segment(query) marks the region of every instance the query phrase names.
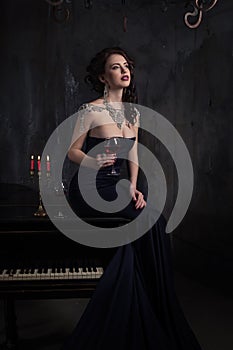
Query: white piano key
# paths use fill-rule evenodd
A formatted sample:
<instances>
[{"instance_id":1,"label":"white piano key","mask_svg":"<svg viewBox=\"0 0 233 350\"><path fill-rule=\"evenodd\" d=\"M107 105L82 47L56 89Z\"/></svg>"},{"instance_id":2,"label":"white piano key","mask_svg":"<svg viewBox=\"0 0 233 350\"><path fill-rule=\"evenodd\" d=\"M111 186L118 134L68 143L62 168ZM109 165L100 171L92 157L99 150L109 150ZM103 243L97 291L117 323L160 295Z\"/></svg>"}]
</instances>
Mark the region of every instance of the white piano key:
<instances>
[{"instance_id":1,"label":"white piano key","mask_svg":"<svg viewBox=\"0 0 233 350\"><path fill-rule=\"evenodd\" d=\"M24 280L25 278L24 277L23 270L21 269L19 269L17 276L18 279L20 280Z\"/></svg>"},{"instance_id":2,"label":"white piano key","mask_svg":"<svg viewBox=\"0 0 233 350\"><path fill-rule=\"evenodd\" d=\"M7 271L5 268L0 276L0 280L4 280L5 274L6 276Z\"/></svg>"},{"instance_id":3,"label":"white piano key","mask_svg":"<svg viewBox=\"0 0 233 350\"><path fill-rule=\"evenodd\" d=\"M48 274L46 270L47 269L42 268L42 271L40 275L40 279L44 280L49 278Z\"/></svg>"},{"instance_id":4,"label":"white piano key","mask_svg":"<svg viewBox=\"0 0 233 350\"><path fill-rule=\"evenodd\" d=\"M88 267L86 267L85 272L86 273L86 277L87 279L91 279L92 278L92 274L91 271L88 270Z\"/></svg>"},{"instance_id":5,"label":"white piano key","mask_svg":"<svg viewBox=\"0 0 233 350\"><path fill-rule=\"evenodd\" d=\"M3 272L3 280L8 280L9 274L7 269L4 269Z\"/></svg>"},{"instance_id":6,"label":"white piano key","mask_svg":"<svg viewBox=\"0 0 233 350\"><path fill-rule=\"evenodd\" d=\"M59 270L59 277L60 279L64 279L64 274L61 267Z\"/></svg>"},{"instance_id":7,"label":"white piano key","mask_svg":"<svg viewBox=\"0 0 233 350\"><path fill-rule=\"evenodd\" d=\"M65 279L69 279L69 275L70 269L69 268L65 268L65 272L64 277Z\"/></svg>"},{"instance_id":8,"label":"white piano key","mask_svg":"<svg viewBox=\"0 0 233 350\"><path fill-rule=\"evenodd\" d=\"M51 276L52 272L52 268L48 268L48 270L47 274L50 280L51 279L53 278Z\"/></svg>"},{"instance_id":9,"label":"white piano key","mask_svg":"<svg viewBox=\"0 0 233 350\"><path fill-rule=\"evenodd\" d=\"M89 268L91 269L91 277L92 279L96 279L97 277L97 273L95 272L93 267Z\"/></svg>"},{"instance_id":10,"label":"white piano key","mask_svg":"<svg viewBox=\"0 0 233 350\"><path fill-rule=\"evenodd\" d=\"M16 272L13 277L14 280L20 280L21 278L20 279L19 275L21 271L21 269L16 269Z\"/></svg>"},{"instance_id":11,"label":"white piano key","mask_svg":"<svg viewBox=\"0 0 233 350\"><path fill-rule=\"evenodd\" d=\"M33 270L31 269L30 268L28 272L27 276L28 274L27 279L31 280L35 280L36 278L36 277Z\"/></svg>"},{"instance_id":12,"label":"white piano key","mask_svg":"<svg viewBox=\"0 0 233 350\"><path fill-rule=\"evenodd\" d=\"M80 266L78 269L78 279L82 279L83 277L82 273L82 269Z\"/></svg>"},{"instance_id":13,"label":"white piano key","mask_svg":"<svg viewBox=\"0 0 233 350\"><path fill-rule=\"evenodd\" d=\"M69 275L69 277L70 275L72 279L78 279L79 277L79 273L76 272L74 267L73 267L70 272Z\"/></svg>"},{"instance_id":14,"label":"white piano key","mask_svg":"<svg viewBox=\"0 0 233 350\"><path fill-rule=\"evenodd\" d=\"M87 279L87 273L85 269L83 267L82 269L82 273L83 279Z\"/></svg>"},{"instance_id":15,"label":"white piano key","mask_svg":"<svg viewBox=\"0 0 233 350\"><path fill-rule=\"evenodd\" d=\"M59 274L58 268L55 268L54 278L56 279L60 279L59 278L60 272Z\"/></svg>"},{"instance_id":16,"label":"white piano key","mask_svg":"<svg viewBox=\"0 0 233 350\"><path fill-rule=\"evenodd\" d=\"M13 280L14 271L15 270L11 269L9 271L9 278L8 276L9 280Z\"/></svg>"},{"instance_id":17,"label":"white piano key","mask_svg":"<svg viewBox=\"0 0 233 350\"><path fill-rule=\"evenodd\" d=\"M97 273L96 275L98 279L99 278L102 276L103 272L103 268L101 267L96 267Z\"/></svg>"},{"instance_id":18,"label":"white piano key","mask_svg":"<svg viewBox=\"0 0 233 350\"><path fill-rule=\"evenodd\" d=\"M33 272L35 272L33 274L35 279L39 279L38 276L38 268L35 268Z\"/></svg>"}]
</instances>

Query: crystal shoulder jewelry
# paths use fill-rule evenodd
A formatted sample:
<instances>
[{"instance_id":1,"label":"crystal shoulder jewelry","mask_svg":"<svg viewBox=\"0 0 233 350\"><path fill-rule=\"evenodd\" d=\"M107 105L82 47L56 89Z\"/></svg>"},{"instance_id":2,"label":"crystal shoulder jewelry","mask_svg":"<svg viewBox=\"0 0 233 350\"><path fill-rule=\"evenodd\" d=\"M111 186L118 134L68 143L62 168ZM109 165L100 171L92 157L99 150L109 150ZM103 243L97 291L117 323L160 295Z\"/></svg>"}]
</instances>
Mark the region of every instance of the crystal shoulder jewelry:
<instances>
[{"instance_id":1,"label":"crystal shoulder jewelry","mask_svg":"<svg viewBox=\"0 0 233 350\"><path fill-rule=\"evenodd\" d=\"M90 103L85 103L81 105L78 110L78 116L80 120L80 132L82 132L82 133L87 131L85 127L85 121L86 115L91 112L103 112L104 109L105 111L105 107L94 105Z\"/></svg>"},{"instance_id":2,"label":"crystal shoulder jewelry","mask_svg":"<svg viewBox=\"0 0 233 350\"><path fill-rule=\"evenodd\" d=\"M125 117L124 108L122 109L121 107L120 109L114 108L107 100L106 95L105 93L103 103L108 111L110 116L117 125L117 126L120 130L122 127L123 122L125 121Z\"/></svg>"}]
</instances>

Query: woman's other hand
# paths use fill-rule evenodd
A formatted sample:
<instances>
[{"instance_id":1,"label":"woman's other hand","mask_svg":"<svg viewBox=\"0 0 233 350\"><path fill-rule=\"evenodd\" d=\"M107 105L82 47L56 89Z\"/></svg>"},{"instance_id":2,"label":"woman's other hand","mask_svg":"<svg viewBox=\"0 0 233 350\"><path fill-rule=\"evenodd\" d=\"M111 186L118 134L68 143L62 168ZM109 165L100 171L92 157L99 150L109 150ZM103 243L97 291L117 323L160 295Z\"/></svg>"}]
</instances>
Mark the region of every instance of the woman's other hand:
<instances>
[{"instance_id":1,"label":"woman's other hand","mask_svg":"<svg viewBox=\"0 0 233 350\"><path fill-rule=\"evenodd\" d=\"M144 200L144 196L141 192L136 189L136 187L131 184L130 188L130 192L134 201L135 201L135 208L137 209L141 209L145 207L146 205L146 201Z\"/></svg>"},{"instance_id":2,"label":"woman's other hand","mask_svg":"<svg viewBox=\"0 0 233 350\"><path fill-rule=\"evenodd\" d=\"M116 159L116 154L108 154L102 153L104 154L97 154L96 159L96 161L98 168L104 167L111 166L115 163Z\"/></svg>"}]
</instances>

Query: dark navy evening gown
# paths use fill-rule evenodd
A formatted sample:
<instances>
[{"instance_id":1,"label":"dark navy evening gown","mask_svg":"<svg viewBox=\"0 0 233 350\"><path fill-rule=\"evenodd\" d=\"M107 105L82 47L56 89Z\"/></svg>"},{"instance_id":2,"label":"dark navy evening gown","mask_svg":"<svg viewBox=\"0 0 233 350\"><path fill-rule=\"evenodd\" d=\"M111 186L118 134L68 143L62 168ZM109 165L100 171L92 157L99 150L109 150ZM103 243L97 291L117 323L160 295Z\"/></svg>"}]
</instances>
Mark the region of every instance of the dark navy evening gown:
<instances>
[{"instance_id":1,"label":"dark navy evening gown","mask_svg":"<svg viewBox=\"0 0 233 350\"><path fill-rule=\"evenodd\" d=\"M144 235L131 243L117 247L98 283L97 287L80 320L75 328L64 344L62 350L197 350L202 350L184 315L176 296L174 287L170 240L169 235L165 233L166 219L161 215L152 228ZM96 181L97 189L104 199L110 201L116 198L115 185L119 178L106 175L110 167L100 168ZM82 198L78 188L76 175L71 183L70 201L71 205L79 216L107 216L101 213L88 206ZM134 219L141 211L136 210L133 201L117 215ZM133 138L121 138L121 144L120 151L126 154L136 140ZM87 136L86 152L99 143L103 143L104 139ZM115 168L120 169L123 163L119 154ZM88 183L88 173L86 179Z\"/></svg>"}]
</instances>

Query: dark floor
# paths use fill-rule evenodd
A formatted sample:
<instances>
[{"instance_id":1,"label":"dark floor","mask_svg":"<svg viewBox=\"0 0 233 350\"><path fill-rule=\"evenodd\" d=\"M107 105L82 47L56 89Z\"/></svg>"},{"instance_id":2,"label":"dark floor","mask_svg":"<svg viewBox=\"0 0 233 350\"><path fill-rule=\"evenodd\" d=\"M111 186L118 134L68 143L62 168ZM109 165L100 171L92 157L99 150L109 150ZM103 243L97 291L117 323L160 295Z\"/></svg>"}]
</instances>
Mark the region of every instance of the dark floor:
<instances>
[{"instance_id":1,"label":"dark floor","mask_svg":"<svg viewBox=\"0 0 233 350\"><path fill-rule=\"evenodd\" d=\"M233 299L222 295L219 291L201 284L197 281L189 279L181 274L176 272L175 277L177 294L186 316L199 342L204 350L233 350ZM69 300L51 300L17 301L16 307L18 322L18 330L21 340L21 349L46 350L58 350L63 342L64 338L68 335L79 319L89 299L71 299ZM2 302L0 305L0 335L2 341L4 339L2 313Z\"/></svg>"}]
</instances>

